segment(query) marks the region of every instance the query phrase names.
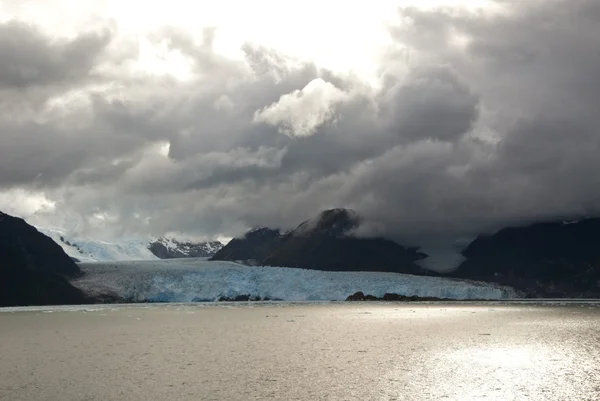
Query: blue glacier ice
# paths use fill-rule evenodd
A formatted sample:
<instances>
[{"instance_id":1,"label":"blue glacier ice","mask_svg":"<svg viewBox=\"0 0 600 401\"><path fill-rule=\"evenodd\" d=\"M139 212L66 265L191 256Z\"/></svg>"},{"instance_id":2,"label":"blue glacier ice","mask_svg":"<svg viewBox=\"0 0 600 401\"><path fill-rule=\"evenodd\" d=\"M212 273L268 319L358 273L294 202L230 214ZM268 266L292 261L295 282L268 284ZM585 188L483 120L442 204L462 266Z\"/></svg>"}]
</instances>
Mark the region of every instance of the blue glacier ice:
<instances>
[{"instance_id":1,"label":"blue glacier ice","mask_svg":"<svg viewBox=\"0 0 600 401\"><path fill-rule=\"evenodd\" d=\"M330 272L281 267L246 266L232 262L210 261L203 259L188 258L166 260L80 263L81 269L85 272L85 276L72 283L90 294L112 293L132 302L185 302L218 300L221 296L233 297L244 294L288 301L320 301L343 300L349 295L359 291L381 297L387 293L457 299L500 299L517 298L518 294L511 288L485 283L391 273L365 272Z\"/></svg>"}]
</instances>

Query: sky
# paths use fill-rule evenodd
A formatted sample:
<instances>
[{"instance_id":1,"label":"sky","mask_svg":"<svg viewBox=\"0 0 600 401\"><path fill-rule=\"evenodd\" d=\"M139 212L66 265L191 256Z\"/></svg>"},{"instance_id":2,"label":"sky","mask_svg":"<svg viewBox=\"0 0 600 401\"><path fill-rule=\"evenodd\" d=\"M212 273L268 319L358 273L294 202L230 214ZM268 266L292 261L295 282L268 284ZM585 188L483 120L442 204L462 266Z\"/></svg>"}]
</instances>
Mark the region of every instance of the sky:
<instances>
[{"instance_id":1,"label":"sky","mask_svg":"<svg viewBox=\"0 0 600 401\"><path fill-rule=\"evenodd\" d=\"M399 1L250 1L193 2L183 1L0 0L0 210L25 217L36 215L84 219L78 230L115 237L130 235L158 236L170 232L205 238L235 236L254 226L290 228L325 209L341 206L354 209L365 218L364 235L384 235L406 243L471 236L534 221L600 215L600 73L600 2L595 0Z\"/></svg>"}]
</instances>

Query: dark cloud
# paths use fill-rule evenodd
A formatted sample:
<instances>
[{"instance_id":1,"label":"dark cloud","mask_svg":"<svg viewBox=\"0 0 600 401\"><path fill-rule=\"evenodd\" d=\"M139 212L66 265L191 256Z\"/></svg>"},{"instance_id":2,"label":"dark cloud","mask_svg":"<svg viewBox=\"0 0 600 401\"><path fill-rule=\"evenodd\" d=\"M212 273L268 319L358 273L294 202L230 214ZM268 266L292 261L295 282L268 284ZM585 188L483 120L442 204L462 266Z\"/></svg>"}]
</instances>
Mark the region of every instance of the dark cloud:
<instances>
[{"instance_id":1,"label":"dark cloud","mask_svg":"<svg viewBox=\"0 0 600 401\"><path fill-rule=\"evenodd\" d=\"M392 215L387 217L400 233L406 225L415 227L425 235L438 230L442 232L493 230L504 225L540 219L568 217L600 213L597 181L592 171L600 167L593 156L600 146L600 119L593 110L600 99L600 81L591 71L600 68L600 48L593 38L600 33L597 25L600 7L596 2L586 1L576 5L562 1L536 2L524 4L505 2L507 13L491 17L462 16L444 11L425 12L414 9L403 10L403 14L412 21L409 26L396 29L393 35L400 41L413 46L412 53L417 62L442 65L452 69L468 87L467 91L478 95L483 110L471 133L445 155L453 156L436 168L427 167L419 185L409 186L406 182L390 186L403 190L379 198L391 204L380 206L380 210L390 210ZM369 177L370 183L391 182L384 169L373 167L373 174L379 178ZM438 161L443 155L421 155L410 176L416 179L426 158L435 157ZM456 46L451 39L458 33L468 40L466 47ZM360 188L364 192L382 193L380 189ZM411 217L404 216L402 211L411 211ZM477 136L488 139L483 142L476 140Z\"/></svg>"},{"instance_id":2,"label":"dark cloud","mask_svg":"<svg viewBox=\"0 0 600 401\"><path fill-rule=\"evenodd\" d=\"M54 40L46 36L33 26L15 21L0 24L0 88L14 88L23 89L37 85L59 84L67 81L72 83L88 77L111 39L110 31L105 31L97 33L85 33L72 40Z\"/></svg>"},{"instance_id":3,"label":"dark cloud","mask_svg":"<svg viewBox=\"0 0 600 401\"><path fill-rule=\"evenodd\" d=\"M32 88L0 106L0 186L41 188L62 207L85 215L100 212L115 217L119 229L158 235L171 231L210 235L233 235L253 225L289 227L327 207L351 207L367 217L369 231L416 243L473 234L520 222L600 213L600 157L600 118L596 111L600 100L600 5L595 1L534 1L528 2L502 1L500 13L482 14L446 9L425 10L401 8L402 23L390 30L396 45L381 62L381 88L373 88L356 77L335 73L250 43L243 46L244 60L227 59L212 49L219 30L206 30L201 41L172 26L153 32L149 39L183 55L189 61L193 78L183 82L174 78L101 72L93 67L114 56L107 50L110 34L84 34L70 41L52 41L30 26L10 22L0 28L23 39L23 47L0 35L0 64L14 68L0 68L0 100L14 95L16 88ZM48 106L53 97L68 98L77 89L85 94L75 108ZM40 86L61 87L62 93L44 91ZM90 82L107 85L105 89L93 89Z\"/></svg>"},{"instance_id":4,"label":"dark cloud","mask_svg":"<svg viewBox=\"0 0 600 401\"><path fill-rule=\"evenodd\" d=\"M469 132L478 115L478 99L456 73L446 66L412 71L407 80L390 88L384 95L382 105L384 109L383 116L387 121L390 130L407 141L412 141L427 138L445 141L452 141Z\"/></svg>"}]
</instances>

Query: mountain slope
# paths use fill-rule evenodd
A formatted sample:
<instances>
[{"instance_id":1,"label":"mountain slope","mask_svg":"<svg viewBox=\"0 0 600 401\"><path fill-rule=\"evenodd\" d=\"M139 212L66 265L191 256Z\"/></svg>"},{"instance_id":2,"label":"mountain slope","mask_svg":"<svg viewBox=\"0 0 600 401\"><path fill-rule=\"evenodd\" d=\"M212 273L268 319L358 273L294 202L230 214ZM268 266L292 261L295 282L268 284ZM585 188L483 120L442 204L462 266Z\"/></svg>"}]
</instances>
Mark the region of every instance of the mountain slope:
<instances>
[{"instance_id":1,"label":"mountain slope","mask_svg":"<svg viewBox=\"0 0 600 401\"><path fill-rule=\"evenodd\" d=\"M360 225L360 219L355 212L345 209L331 209L323 212L317 216L302 223L294 230L282 236L277 230L263 229L251 231L242 238L233 240L214 256L212 260L246 260L251 259L268 266L281 266L330 271L381 271L425 275L435 274L418 266L415 262L427 256L413 249L404 247L390 240L379 238L360 238L351 236L352 231Z\"/></svg>"},{"instance_id":2,"label":"mountain slope","mask_svg":"<svg viewBox=\"0 0 600 401\"><path fill-rule=\"evenodd\" d=\"M72 278L81 274L80 269L62 249L50 238L41 233L22 219L10 216L0 212L0 306L66 304L82 303L84 299L83 293L69 284L66 278Z\"/></svg>"},{"instance_id":3,"label":"mountain slope","mask_svg":"<svg viewBox=\"0 0 600 401\"><path fill-rule=\"evenodd\" d=\"M213 241L196 243L187 241L179 241L175 239L162 237L154 241L153 241L148 245L148 249L157 257L161 259L181 258L192 257L211 257L223 247L223 244L219 241Z\"/></svg>"},{"instance_id":4,"label":"mountain slope","mask_svg":"<svg viewBox=\"0 0 600 401\"><path fill-rule=\"evenodd\" d=\"M533 224L529 226L505 228L490 236L479 236L463 252L466 260L449 276L499 282L519 287L530 292L530 296L600 296L600 219L586 219L570 223L560 222L549 222Z\"/></svg>"},{"instance_id":5,"label":"mountain slope","mask_svg":"<svg viewBox=\"0 0 600 401\"><path fill-rule=\"evenodd\" d=\"M251 230L241 238L234 238L214 255L211 260L236 261L253 261L258 262L263 260L271 254L280 244L283 238L279 230L262 227Z\"/></svg>"}]
</instances>

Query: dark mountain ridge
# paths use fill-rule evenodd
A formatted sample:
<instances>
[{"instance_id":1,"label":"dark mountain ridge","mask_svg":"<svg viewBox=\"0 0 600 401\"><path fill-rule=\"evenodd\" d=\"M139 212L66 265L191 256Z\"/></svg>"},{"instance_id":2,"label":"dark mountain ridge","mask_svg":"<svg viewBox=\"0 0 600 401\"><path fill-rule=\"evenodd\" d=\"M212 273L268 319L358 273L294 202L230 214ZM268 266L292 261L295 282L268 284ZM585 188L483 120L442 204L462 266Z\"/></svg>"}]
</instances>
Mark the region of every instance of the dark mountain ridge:
<instances>
[{"instance_id":1,"label":"dark mountain ridge","mask_svg":"<svg viewBox=\"0 0 600 401\"><path fill-rule=\"evenodd\" d=\"M495 282L513 286L527 292L533 297L600 297L600 218L591 218L573 222L545 222L532 224L528 226L505 228L491 235L477 237L463 252L466 260L453 272L448 276Z\"/></svg>"},{"instance_id":2,"label":"dark mountain ridge","mask_svg":"<svg viewBox=\"0 0 600 401\"><path fill-rule=\"evenodd\" d=\"M281 243L284 237L278 229L272 229L264 227L260 227L249 231L241 238L234 238L214 255L210 260L245 261L255 262L257 263L268 257Z\"/></svg>"},{"instance_id":3,"label":"dark mountain ridge","mask_svg":"<svg viewBox=\"0 0 600 401\"><path fill-rule=\"evenodd\" d=\"M42 305L55 304L75 304L84 302L84 294L68 282L68 278L74 278L81 274L79 267L55 242L21 219L0 212L0 306Z\"/></svg>"},{"instance_id":4,"label":"dark mountain ridge","mask_svg":"<svg viewBox=\"0 0 600 401\"><path fill-rule=\"evenodd\" d=\"M352 231L360 225L361 220L355 212L347 209L333 209L322 212L317 216L302 223L295 229L283 235L279 231L265 228L248 232L243 238L233 240L214 256L211 260L252 260L258 264L269 266L280 266L332 271L377 271L424 275L435 275L436 273L425 270L414 262L427 256L414 249L402 246L390 240L381 238L361 238L352 236Z\"/></svg>"}]
</instances>

